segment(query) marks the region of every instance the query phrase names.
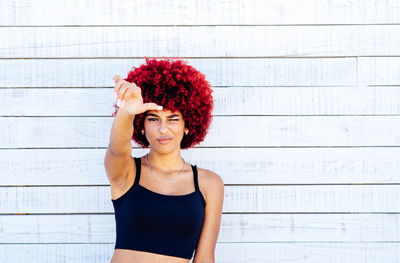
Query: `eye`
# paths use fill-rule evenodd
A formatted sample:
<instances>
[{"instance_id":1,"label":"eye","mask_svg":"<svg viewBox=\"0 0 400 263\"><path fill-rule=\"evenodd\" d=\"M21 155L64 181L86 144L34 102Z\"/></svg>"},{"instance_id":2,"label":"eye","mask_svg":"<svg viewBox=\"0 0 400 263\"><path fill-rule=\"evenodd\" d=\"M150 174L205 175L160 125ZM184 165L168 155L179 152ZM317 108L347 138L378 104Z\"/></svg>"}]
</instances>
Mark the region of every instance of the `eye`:
<instances>
[{"instance_id":1,"label":"eye","mask_svg":"<svg viewBox=\"0 0 400 263\"><path fill-rule=\"evenodd\" d=\"M148 118L149 121L156 121L159 119L155 118ZM174 121L179 121L179 119L168 119Z\"/></svg>"}]
</instances>

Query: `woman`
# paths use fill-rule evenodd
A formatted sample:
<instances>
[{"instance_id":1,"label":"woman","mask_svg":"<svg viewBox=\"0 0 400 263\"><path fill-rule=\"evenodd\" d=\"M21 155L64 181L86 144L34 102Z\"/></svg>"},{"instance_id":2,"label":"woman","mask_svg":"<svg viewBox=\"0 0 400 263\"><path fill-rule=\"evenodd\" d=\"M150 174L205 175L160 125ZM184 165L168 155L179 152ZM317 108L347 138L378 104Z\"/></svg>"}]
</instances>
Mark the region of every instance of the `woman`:
<instances>
[{"instance_id":1,"label":"woman","mask_svg":"<svg viewBox=\"0 0 400 263\"><path fill-rule=\"evenodd\" d=\"M111 263L151 263L155 262L172 263L188 263L193 256L193 263L215 262L215 248L221 221L224 192L224 182L216 173L187 163L181 156L181 149L189 148L203 141L211 122L213 105L212 91L204 75L181 60L155 60L146 58L146 64L131 70L125 80L115 75L115 96L118 100L111 131L110 141L105 157L104 164L111 188L112 202L115 210L116 232L116 244ZM141 157L131 157L132 139L143 148L150 148L149 153Z\"/></svg>"}]
</instances>

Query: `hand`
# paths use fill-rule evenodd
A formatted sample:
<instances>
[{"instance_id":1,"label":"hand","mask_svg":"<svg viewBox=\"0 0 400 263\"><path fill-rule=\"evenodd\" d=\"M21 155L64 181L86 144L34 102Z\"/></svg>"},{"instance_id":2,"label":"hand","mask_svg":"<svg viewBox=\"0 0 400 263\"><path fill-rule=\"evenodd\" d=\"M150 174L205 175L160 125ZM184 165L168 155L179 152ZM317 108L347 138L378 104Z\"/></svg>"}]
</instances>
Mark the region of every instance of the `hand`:
<instances>
[{"instance_id":1,"label":"hand","mask_svg":"<svg viewBox=\"0 0 400 263\"><path fill-rule=\"evenodd\" d=\"M114 99L117 100L117 106L125 110L131 114L140 114L146 111L151 110L162 110L162 106L158 106L157 104L153 103L143 103L143 99L141 94L141 90L135 83L131 83L124 80L118 75L113 77L115 85L114 89L115 97Z\"/></svg>"}]
</instances>

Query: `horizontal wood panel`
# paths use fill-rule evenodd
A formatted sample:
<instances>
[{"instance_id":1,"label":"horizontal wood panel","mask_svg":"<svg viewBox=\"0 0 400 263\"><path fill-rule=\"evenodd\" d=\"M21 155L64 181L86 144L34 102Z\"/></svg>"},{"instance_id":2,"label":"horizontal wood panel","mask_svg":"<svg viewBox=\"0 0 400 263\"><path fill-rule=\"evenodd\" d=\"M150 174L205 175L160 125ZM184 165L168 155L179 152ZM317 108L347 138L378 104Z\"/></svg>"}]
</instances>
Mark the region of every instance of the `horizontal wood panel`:
<instances>
[{"instance_id":1,"label":"horizontal wood panel","mask_svg":"<svg viewBox=\"0 0 400 263\"><path fill-rule=\"evenodd\" d=\"M225 88L213 87L214 108L213 115L367 115L387 115L400 114L400 103L398 99L400 95L400 90L398 86L362 87L349 87L229 87ZM113 88L56 88L52 89L44 88L2 88L0 92L0 116L110 116L113 111L114 99Z\"/></svg>"},{"instance_id":2,"label":"horizontal wood panel","mask_svg":"<svg viewBox=\"0 0 400 263\"><path fill-rule=\"evenodd\" d=\"M400 85L400 56L396 57L370 57L372 58L362 57L358 58L358 77L360 85L366 85L364 84L373 85Z\"/></svg>"},{"instance_id":3,"label":"horizontal wood panel","mask_svg":"<svg viewBox=\"0 0 400 263\"><path fill-rule=\"evenodd\" d=\"M381 213L392 212L400 213L400 205L398 201L400 197L400 185L331 185L269 186L260 185L250 186L234 186L226 185L223 212L246 213L280 212L289 213L296 212L307 213L311 212L338 213L377 212ZM0 213L98 213L113 212L110 186L90 186L38 187L0 187Z\"/></svg>"},{"instance_id":4,"label":"horizontal wood panel","mask_svg":"<svg viewBox=\"0 0 400 263\"><path fill-rule=\"evenodd\" d=\"M189 149L183 150L181 154L186 161L201 168L212 170L222 177L225 184L335 184L400 183L400 147L322 148L205 148L196 147ZM109 185L104 166L105 149L15 149L13 150L0 150L0 185ZM145 155L149 149L134 148L132 152L133 156L137 157Z\"/></svg>"},{"instance_id":5,"label":"horizontal wood panel","mask_svg":"<svg viewBox=\"0 0 400 263\"><path fill-rule=\"evenodd\" d=\"M102 57L128 57L161 56L196 57L266 57L292 56L297 57L332 56L371 56L394 55L400 54L400 25L310 26L239 26L196 26L178 27L174 26L150 27L144 26L116 27L6 27L0 28L0 58L29 58ZM202 45L198 44L200 38Z\"/></svg>"},{"instance_id":6,"label":"horizontal wood panel","mask_svg":"<svg viewBox=\"0 0 400 263\"><path fill-rule=\"evenodd\" d=\"M237 263L241 262L256 263L264 262L305 263L341 263L345 262L360 263L396 263L400 257L400 243L394 243L293 243L289 244L275 243L217 243L215 251L215 261L223 263ZM23 262L28 256L31 263L53 262L56 263L62 262L79 263L83 262L90 263L102 263L110 261L114 250L114 244L4 244L0 246L0 253L6 262Z\"/></svg>"},{"instance_id":7,"label":"horizontal wood panel","mask_svg":"<svg viewBox=\"0 0 400 263\"><path fill-rule=\"evenodd\" d=\"M357 86L357 58L231 58L212 59L184 59L188 64L193 66L204 74L212 86ZM117 74L125 77L133 67L137 67L145 63L145 59L90 59L6 59L0 60L0 87L93 87L114 87L112 77Z\"/></svg>"},{"instance_id":8,"label":"horizontal wood panel","mask_svg":"<svg viewBox=\"0 0 400 263\"><path fill-rule=\"evenodd\" d=\"M385 242L400 242L400 232L398 225L400 218L400 214L223 214L217 243L262 242ZM108 215L0 215L0 224L3 230L0 236L0 243L44 243L48 244L57 243L114 243L116 236L116 231L114 214Z\"/></svg>"},{"instance_id":9,"label":"horizontal wood panel","mask_svg":"<svg viewBox=\"0 0 400 263\"><path fill-rule=\"evenodd\" d=\"M335 86L400 85L400 78L398 73L400 69L400 57L361 57L357 58L236 58L228 59L224 58L218 59L183 59L206 75L206 79L214 86L305 86L309 87L318 86ZM131 68L145 63L143 59L2 59L0 63L0 87L10 88L19 87L113 87L112 76L117 74L125 77Z\"/></svg>"},{"instance_id":10,"label":"horizontal wood panel","mask_svg":"<svg viewBox=\"0 0 400 263\"><path fill-rule=\"evenodd\" d=\"M0 11L0 25L132 25L173 25L246 24L252 25L267 24L345 24L400 23L400 4L397 0L381 1L348 0L324 1L315 0L293 1L265 0L205 1L199 0L172 2L166 2L155 0L142 2L130 1L104 1L88 2L76 0L65 2L61 0L31 1L26 0L17 2L6 1Z\"/></svg>"},{"instance_id":11,"label":"horizontal wood panel","mask_svg":"<svg viewBox=\"0 0 400 263\"><path fill-rule=\"evenodd\" d=\"M230 147L315 146L400 146L400 125L396 125L400 120L400 116L291 116L287 117L277 116L214 116L207 135L203 141L195 147ZM111 128L114 117L59 117L55 118L49 117L0 117L0 129L4 135L0 137L0 148L40 148L44 147L57 148L80 147L108 147Z\"/></svg>"}]
</instances>

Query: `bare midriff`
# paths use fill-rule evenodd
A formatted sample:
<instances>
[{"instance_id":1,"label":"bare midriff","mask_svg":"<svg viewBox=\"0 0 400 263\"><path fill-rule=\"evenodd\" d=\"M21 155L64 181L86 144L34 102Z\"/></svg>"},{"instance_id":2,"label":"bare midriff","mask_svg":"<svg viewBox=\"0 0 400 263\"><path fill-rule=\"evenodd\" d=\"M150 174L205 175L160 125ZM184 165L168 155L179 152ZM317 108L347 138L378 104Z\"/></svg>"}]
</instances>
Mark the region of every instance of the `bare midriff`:
<instances>
[{"instance_id":1,"label":"bare midriff","mask_svg":"<svg viewBox=\"0 0 400 263\"><path fill-rule=\"evenodd\" d=\"M187 259L164 255L141 251L125 249L115 249L113 256L110 263L187 263L191 260Z\"/></svg>"}]
</instances>

